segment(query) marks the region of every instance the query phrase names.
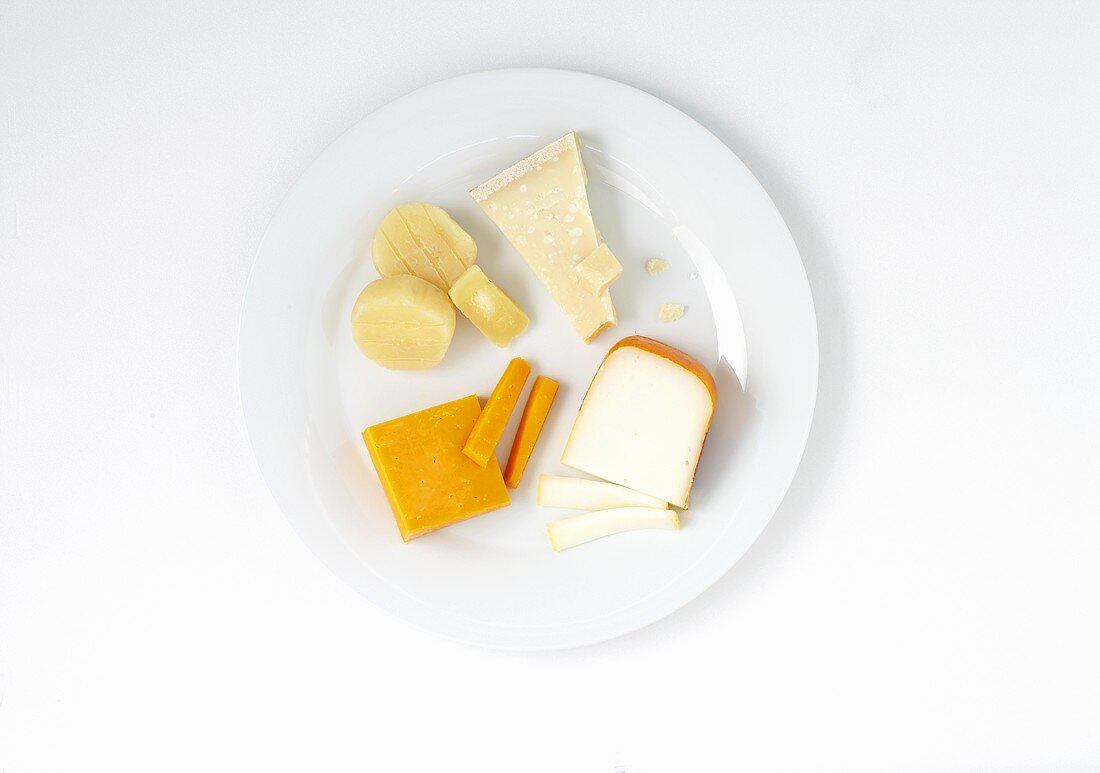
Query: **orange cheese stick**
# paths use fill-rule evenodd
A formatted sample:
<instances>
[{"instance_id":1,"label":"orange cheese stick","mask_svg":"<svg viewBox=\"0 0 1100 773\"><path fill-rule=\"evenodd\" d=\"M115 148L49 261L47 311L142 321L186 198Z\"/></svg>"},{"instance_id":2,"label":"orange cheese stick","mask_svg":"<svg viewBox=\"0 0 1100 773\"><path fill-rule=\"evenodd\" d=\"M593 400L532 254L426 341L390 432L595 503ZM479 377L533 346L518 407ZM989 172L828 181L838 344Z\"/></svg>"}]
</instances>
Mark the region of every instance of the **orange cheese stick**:
<instances>
[{"instance_id":1,"label":"orange cheese stick","mask_svg":"<svg viewBox=\"0 0 1100 773\"><path fill-rule=\"evenodd\" d=\"M521 358L514 358L508 365L485 405L470 434L463 449L464 454L482 467L486 467L503 434L531 370L530 364Z\"/></svg>"},{"instance_id":2,"label":"orange cheese stick","mask_svg":"<svg viewBox=\"0 0 1100 773\"><path fill-rule=\"evenodd\" d=\"M506 485L513 489L518 486L543 427L559 386L558 381L539 375L535 380L521 417L507 463L504 478Z\"/></svg>"}]
</instances>

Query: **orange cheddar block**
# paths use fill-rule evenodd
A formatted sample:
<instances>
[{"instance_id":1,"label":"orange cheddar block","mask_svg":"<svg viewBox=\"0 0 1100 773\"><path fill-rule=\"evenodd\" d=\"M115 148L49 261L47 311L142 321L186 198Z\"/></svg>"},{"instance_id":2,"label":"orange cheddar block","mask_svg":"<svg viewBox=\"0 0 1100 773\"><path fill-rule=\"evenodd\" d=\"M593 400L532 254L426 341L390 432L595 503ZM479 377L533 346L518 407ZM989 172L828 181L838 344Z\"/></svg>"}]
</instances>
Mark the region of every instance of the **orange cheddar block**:
<instances>
[{"instance_id":1,"label":"orange cheddar block","mask_svg":"<svg viewBox=\"0 0 1100 773\"><path fill-rule=\"evenodd\" d=\"M463 449L464 454L479 465L486 466L492 458L495 464L494 452L503 434L531 370L530 364L521 358L514 358L508 365L489 398L482 413L477 419Z\"/></svg>"},{"instance_id":2,"label":"orange cheddar block","mask_svg":"<svg viewBox=\"0 0 1100 773\"><path fill-rule=\"evenodd\" d=\"M555 398L559 386L558 381L539 375L535 380L521 417L505 469L504 476L505 484L513 489L518 486L542 429L551 406Z\"/></svg>"},{"instance_id":3,"label":"orange cheddar block","mask_svg":"<svg viewBox=\"0 0 1100 773\"><path fill-rule=\"evenodd\" d=\"M403 540L407 541L452 524L508 505L510 501L496 458L487 465L477 465L462 453L463 446L482 411L476 394L372 426L364 430L362 435L393 512Z\"/></svg>"}]
</instances>

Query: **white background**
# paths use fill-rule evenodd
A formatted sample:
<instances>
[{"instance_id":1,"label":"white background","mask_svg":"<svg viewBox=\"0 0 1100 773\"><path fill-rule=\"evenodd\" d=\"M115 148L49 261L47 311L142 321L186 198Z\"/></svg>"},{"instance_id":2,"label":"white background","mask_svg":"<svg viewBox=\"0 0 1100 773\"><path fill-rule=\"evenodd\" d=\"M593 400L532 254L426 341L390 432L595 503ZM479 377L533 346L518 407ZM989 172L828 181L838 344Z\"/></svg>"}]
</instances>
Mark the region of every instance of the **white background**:
<instances>
[{"instance_id":1,"label":"white background","mask_svg":"<svg viewBox=\"0 0 1100 773\"><path fill-rule=\"evenodd\" d=\"M0 771L292 770L683 773L687 771L1083 771L1100 769L1100 8L1097 3L712 4L552 2L378 3L20 3L0 2ZM369 111L420 85L457 74L504 66L553 66L591 71L646 89L694 116L740 154L774 198L802 251L818 310L822 359L818 410L803 466L779 513L745 559L701 599L648 630L596 647L550 654L500 654L438 640L376 610L326 572L284 523L255 470L239 414L235 381L235 328L251 257L281 196L323 147Z\"/></svg>"}]
</instances>

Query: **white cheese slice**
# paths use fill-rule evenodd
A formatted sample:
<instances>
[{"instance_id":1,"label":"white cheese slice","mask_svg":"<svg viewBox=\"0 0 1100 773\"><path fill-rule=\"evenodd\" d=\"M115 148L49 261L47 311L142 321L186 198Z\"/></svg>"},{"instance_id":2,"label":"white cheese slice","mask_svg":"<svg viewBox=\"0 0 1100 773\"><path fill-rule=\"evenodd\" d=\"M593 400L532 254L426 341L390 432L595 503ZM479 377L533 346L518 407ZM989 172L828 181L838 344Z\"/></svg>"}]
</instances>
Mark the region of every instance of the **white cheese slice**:
<instances>
[{"instance_id":1,"label":"white cheese slice","mask_svg":"<svg viewBox=\"0 0 1100 773\"><path fill-rule=\"evenodd\" d=\"M678 514L674 510L639 507L622 507L585 513L547 523L547 531L551 546L557 552L600 538L625 531L641 529L659 529L678 530L680 525Z\"/></svg>"},{"instance_id":2,"label":"white cheese slice","mask_svg":"<svg viewBox=\"0 0 1100 773\"><path fill-rule=\"evenodd\" d=\"M716 394L713 378L701 364L677 349L642 336L631 336L614 345L598 369L585 396L561 459L563 464L602 479L650 495L682 508L687 506L694 475L714 409Z\"/></svg>"},{"instance_id":3,"label":"white cheese slice","mask_svg":"<svg viewBox=\"0 0 1100 773\"><path fill-rule=\"evenodd\" d=\"M592 218L586 191L586 177L576 135L570 133L470 191L471 195L515 247L547 289L582 339L587 342L603 330L618 323L608 290L593 293L587 285L576 281L576 265L598 248L599 236Z\"/></svg>"},{"instance_id":4,"label":"white cheese slice","mask_svg":"<svg viewBox=\"0 0 1100 773\"><path fill-rule=\"evenodd\" d=\"M599 510L633 506L666 509L669 503L655 497L608 482L566 476L540 475L537 491L537 504L546 507L586 510Z\"/></svg>"}]
</instances>

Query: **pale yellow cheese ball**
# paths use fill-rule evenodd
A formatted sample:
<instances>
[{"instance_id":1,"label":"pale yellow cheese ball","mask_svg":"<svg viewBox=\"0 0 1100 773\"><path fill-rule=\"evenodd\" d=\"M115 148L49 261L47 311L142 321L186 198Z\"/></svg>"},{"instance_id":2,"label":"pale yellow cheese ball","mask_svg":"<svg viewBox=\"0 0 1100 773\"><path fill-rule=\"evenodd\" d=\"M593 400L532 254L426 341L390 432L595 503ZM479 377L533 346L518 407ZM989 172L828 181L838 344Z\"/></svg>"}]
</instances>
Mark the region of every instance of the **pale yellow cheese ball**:
<instances>
[{"instance_id":1,"label":"pale yellow cheese ball","mask_svg":"<svg viewBox=\"0 0 1100 773\"><path fill-rule=\"evenodd\" d=\"M353 307L351 319L354 340L364 355L383 367L393 370L420 370L433 367L443 358L450 344L456 324L455 310L446 293L430 283L412 275L397 275L374 280L362 290Z\"/></svg>"},{"instance_id":2,"label":"pale yellow cheese ball","mask_svg":"<svg viewBox=\"0 0 1100 773\"><path fill-rule=\"evenodd\" d=\"M439 206L415 202L400 205L389 212L382 220L375 234L372 246L372 257L379 274L385 276L406 274L417 276L446 292L470 265L477 261L477 248L473 239Z\"/></svg>"}]
</instances>

